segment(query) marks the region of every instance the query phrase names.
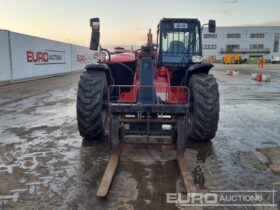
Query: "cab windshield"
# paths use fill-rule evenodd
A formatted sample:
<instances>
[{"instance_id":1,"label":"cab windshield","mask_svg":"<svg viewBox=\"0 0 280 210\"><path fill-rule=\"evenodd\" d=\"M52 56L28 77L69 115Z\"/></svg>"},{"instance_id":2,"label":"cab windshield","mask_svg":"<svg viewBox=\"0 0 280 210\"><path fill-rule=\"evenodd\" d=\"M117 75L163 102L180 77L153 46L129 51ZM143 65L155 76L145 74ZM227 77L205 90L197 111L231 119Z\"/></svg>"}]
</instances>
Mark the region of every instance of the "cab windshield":
<instances>
[{"instance_id":1,"label":"cab windshield","mask_svg":"<svg viewBox=\"0 0 280 210\"><path fill-rule=\"evenodd\" d=\"M161 36L162 38L161 46L162 60L163 63L188 63L190 58L194 55L200 55L200 28L199 24L195 24L190 22L181 23L167 22L162 24Z\"/></svg>"}]
</instances>

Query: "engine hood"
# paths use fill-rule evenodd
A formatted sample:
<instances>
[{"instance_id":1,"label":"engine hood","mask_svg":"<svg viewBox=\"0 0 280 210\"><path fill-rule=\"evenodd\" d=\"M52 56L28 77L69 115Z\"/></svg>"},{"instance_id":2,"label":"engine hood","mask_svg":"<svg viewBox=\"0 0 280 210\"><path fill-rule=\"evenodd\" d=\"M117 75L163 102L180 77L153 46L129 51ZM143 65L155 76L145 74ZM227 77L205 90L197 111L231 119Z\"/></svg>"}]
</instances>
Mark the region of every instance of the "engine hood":
<instances>
[{"instance_id":1,"label":"engine hood","mask_svg":"<svg viewBox=\"0 0 280 210\"><path fill-rule=\"evenodd\" d=\"M131 62L135 61L135 54L131 53L118 53L120 54L115 54L111 55L111 63L126 62Z\"/></svg>"}]
</instances>

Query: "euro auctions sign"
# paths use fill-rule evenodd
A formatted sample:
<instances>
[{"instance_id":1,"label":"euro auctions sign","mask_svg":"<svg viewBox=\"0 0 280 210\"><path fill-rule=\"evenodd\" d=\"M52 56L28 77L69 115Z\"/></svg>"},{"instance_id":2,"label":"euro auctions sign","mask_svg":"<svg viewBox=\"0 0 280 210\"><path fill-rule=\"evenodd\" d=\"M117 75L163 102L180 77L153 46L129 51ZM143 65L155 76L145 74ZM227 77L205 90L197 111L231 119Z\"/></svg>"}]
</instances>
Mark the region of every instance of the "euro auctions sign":
<instances>
[{"instance_id":1,"label":"euro auctions sign","mask_svg":"<svg viewBox=\"0 0 280 210\"><path fill-rule=\"evenodd\" d=\"M94 59L93 60L93 55L91 54L77 54L76 57L76 61L80 63L92 63Z\"/></svg>"},{"instance_id":2,"label":"euro auctions sign","mask_svg":"<svg viewBox=\"0 0 280 210\"><path fill-rule=\"evenodd\" d=\"M50 50L36 51L28 50L30 51L26 51L26 58L28 63L32 63L35 65L39 65L58 64L65 64L65 51Z\"/></svg>"}]
</instances>

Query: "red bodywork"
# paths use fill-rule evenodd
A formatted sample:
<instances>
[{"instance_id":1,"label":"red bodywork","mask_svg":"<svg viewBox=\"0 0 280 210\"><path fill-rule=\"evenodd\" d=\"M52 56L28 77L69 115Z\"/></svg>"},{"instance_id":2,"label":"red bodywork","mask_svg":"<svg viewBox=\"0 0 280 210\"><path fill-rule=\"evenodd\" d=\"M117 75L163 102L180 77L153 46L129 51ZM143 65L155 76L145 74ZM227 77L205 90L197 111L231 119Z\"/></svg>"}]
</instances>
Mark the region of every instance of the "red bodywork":
<instances>
[{"instance_id":1,"label":"red bodywork","mask_svg":"<svg viewBox=\"0 0 280 210\"><path fill-rule=\"evenodd\" d=\"M156 69L154 80L154 86L157 97L160 97L163 102L170 104L187 103L188 101L185 87L177 86L171 86L170 81L173 73L169 72L169 71L167 67L161 67ZM118 100L118 102L125 103L136 103L137 98L137 94L139 89L140 82L139 81L139 71L138 66L140 65L136 65L136 69L134 77L134 82L132 87L130 91L129 92L125 92L121 94ZM131 62L136 60L137 64L139 61L139 56L135 56L134 54L130 53L122 53L113 55L112 54L111 63L122 62Z\"/></svg>"},{"instance_id":2,"label":"red bodywork","mask_svg":"<svg viewBox=\"0 0 280 210\"><path fill-rule=\"evenodd\" d=\"M135 59L135 54L131 53L118 53L120 54L115 54L111 55L111 61L112 63L127 62L131 62L135 61L136 57Z\"/></svg>"}]
</instances>

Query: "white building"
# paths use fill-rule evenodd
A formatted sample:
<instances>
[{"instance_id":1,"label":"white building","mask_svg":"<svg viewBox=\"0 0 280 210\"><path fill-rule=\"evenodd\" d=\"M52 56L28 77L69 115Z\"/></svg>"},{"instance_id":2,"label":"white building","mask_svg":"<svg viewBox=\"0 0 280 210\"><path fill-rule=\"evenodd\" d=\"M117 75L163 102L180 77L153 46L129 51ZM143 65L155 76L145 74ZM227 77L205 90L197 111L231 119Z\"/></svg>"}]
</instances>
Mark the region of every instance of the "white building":
<instances>
[{"instance_id":1,"label":"white building","mask_svg":"<svg viewBox=\"0 0 280 210\"><path fill-rule=\"evenodd\" d=\"M210 58L219 62L222 60L224 54L240 54L243 61L251 57L258 57L263 56L267 60L271 59L272 56L280 56L280 26L247 26L245 27L217 27L216 33L212 34L208 33L208 29L206 27L203 31L202 42L203 54L206 58Z\"/></svg>"}]
</instances>

